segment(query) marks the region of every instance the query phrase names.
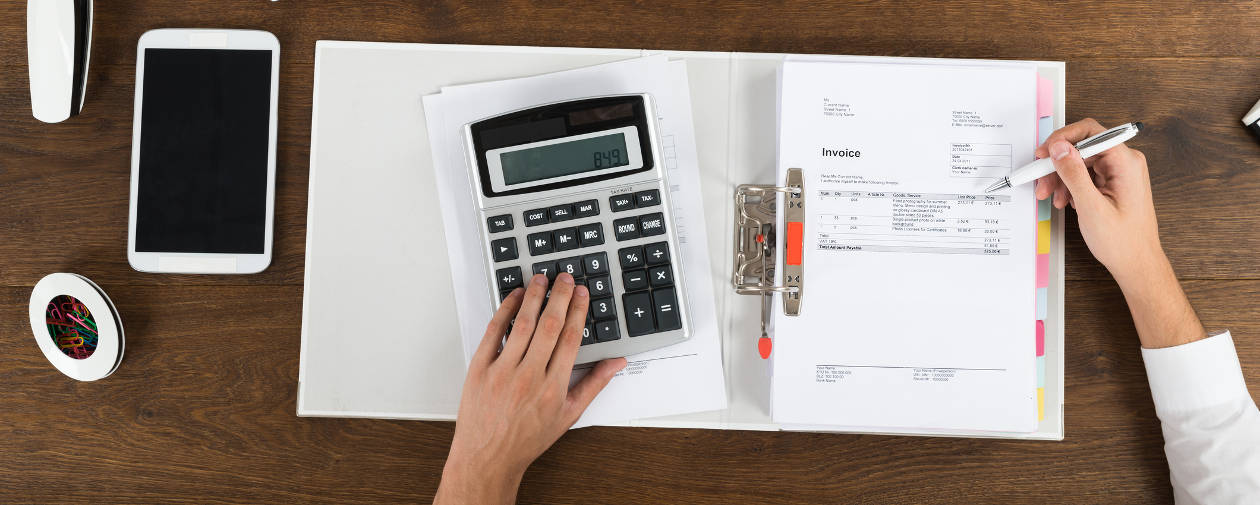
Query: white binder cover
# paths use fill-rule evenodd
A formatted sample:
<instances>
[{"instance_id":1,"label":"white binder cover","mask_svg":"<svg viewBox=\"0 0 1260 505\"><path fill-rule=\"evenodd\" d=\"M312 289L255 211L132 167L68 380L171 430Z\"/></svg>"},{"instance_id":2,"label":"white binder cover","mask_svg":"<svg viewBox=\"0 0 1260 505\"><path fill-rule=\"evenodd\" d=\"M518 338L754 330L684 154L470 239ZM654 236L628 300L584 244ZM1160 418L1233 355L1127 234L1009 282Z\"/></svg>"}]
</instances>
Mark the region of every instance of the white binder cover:
<instances>
[{"instance_id":1,"label":"white binder cover","mask_svg":"<svg viewBox=\"0 0 1260 505\"><path fill-rule=\"evenodd\" d=\"M738 183L774 183L777 69L788 55L778 54L376 43L319 41L316 50L301 360L297 409L300 416L324 416L454 420L464 371L451 279L438 206L421 98L443 86L534 75L653 54L687 61L712 268L711 277L719 317L729 408L696 414L626 421L623 425L723 429L779 430L769 417L769 363L757 356L758 297L735 295L730 288L733 192ZM1046 414L1035 433L951 432L947 435L1062 440L1062 339L1063 247L1062 212L1054 215L1046 329ZM1063 125L1063 63L1037 62L1039 73L1057 85L1054 127ZM797 55L800 59L875 62L1005 64L985 61ZM407 233L399 232L397 223L406 223Z\"/></svg>"}]
</instances>

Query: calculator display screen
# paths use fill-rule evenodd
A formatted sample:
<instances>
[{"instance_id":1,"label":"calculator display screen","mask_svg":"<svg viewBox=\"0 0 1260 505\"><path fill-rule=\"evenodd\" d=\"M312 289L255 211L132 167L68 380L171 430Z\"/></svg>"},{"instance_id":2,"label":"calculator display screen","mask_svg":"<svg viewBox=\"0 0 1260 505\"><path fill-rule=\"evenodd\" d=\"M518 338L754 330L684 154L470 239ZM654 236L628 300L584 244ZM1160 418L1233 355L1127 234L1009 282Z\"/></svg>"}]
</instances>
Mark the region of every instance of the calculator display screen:
<instances>
[{"instance_id":1,"label":"calculator display screen","mask_svg":"<svg viewBox=\"0 0 1260 505\"><path fill-rule=\"evenodd\" d=\"M500 161L504 184L512 185L628 165L629 159L625 135L619 132L612 134L500 153Z\"/></svg>"},{"instance_id":2,"label":"calculator display screen","mask_svg":"<svg viewBox=\"0 0 1260 505\"><path fill-rule=\"evenodd\" d=\"M619 95L551 103L507 113L467 124L464 129L464 138L481 195L488 197L515 196L576 187L638 174L656 169L655 151L657 147L650 101L646 95Z\"/></svg>"}]
</instances>

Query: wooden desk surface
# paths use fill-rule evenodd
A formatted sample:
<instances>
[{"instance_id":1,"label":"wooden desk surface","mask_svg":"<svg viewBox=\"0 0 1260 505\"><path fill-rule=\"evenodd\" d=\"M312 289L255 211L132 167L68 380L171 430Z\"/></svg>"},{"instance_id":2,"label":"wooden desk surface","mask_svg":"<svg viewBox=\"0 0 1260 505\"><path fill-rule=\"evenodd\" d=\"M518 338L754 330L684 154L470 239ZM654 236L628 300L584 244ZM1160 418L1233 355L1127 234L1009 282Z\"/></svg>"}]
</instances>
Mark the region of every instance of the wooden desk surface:
<instances>
[{"instance_id":1,"label":"wooden desk surface","mask_svg":"<svg viewBox=\"0 0 1260 505\"><path fill-rule=\"evenodd\" d=\"M59 125L41 124L30 116L25 45L25 1L0 2L0 305L0 502L337 502L428 501L435 490L453 428L452 423L297 418L295 408L302 289L314 43L320 39L1067 60L1068 121L1092 115L1105 124L1141 119L1151 128L1131 144L1148 154L1164 244L1208 330L1231 329L1254 396L1260 386L1260 145L1238 122L1260 94L1260 4L1210 1L1192 2L863 2L853 5L800 2L583 2L399 2L378 0L98 1L95 38L84 114ZM665 429L589 428L568 434L529 470L520 493L521 503L638 502L681 503L1018 503L1171 503L1167 467L1132 324L1117 286L1090 256L1069 214L1067 284L1066 441L1045 442ZM125 258L136 40L144 30L161 27L259 28L274 32L282 44L275 257L266 273L248 276L177 276L134 273ZM31 287L43 274L74 271L96 280L117 302L127 329L127 359L117 374L99 383L75 383L51 368L32 341L25 311Z\"/></svg>"}]
</instances>

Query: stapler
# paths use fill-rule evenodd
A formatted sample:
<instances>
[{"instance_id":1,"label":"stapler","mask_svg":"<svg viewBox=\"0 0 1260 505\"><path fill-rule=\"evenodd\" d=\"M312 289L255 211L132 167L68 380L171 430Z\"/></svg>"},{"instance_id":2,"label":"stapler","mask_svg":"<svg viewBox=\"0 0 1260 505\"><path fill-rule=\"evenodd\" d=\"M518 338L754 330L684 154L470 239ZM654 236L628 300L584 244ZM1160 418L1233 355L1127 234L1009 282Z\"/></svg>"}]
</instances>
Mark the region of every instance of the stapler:
<instances>
[{"instance_id":1,"label":"stapler","mask_svg":"<svg viewBox=\"0 0 1260 505\"><path fill-rule=\"evenodd\" d=\"M32 111L35 118L48 123L60 122L80 112L84 101L90 51L93 9L93 0L28 0L27 13L27 28L28 58Z\"/></svg>"},{"instance_id":2,"label":"stapler","mask_svg":"<svg viewBox=\"0 0 1260 505\"><path fill-rule=\"evenodd\" d=\"M1253 132L1260 138L1260 100L1253 107L1242 119L1243 124Z\"/></svg>"}]
</instances>

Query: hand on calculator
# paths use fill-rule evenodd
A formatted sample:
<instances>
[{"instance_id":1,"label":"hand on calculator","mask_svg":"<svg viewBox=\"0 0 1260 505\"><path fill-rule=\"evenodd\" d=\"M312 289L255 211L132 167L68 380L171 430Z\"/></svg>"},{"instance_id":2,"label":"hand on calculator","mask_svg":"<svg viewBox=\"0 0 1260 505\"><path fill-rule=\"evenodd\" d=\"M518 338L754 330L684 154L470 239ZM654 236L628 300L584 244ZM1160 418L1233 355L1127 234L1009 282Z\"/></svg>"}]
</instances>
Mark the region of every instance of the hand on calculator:
<instances>
[{"instance_id":1,"label":"hand on calculator","mask_svg":"<svg viewBox=\"0 0 1260 505\"><path fill-rule=\"evenodd\" d=\"M568 384L586 324L590 295L587 287L575 284L572 276L563 272L556 277L547 298L548 282L546 275L534 275L525 288L516 288L502 301L472 359L463 388L454 437L435 503L512 503L526 467L571 427L598 393L626 363L624 357L600 361L591 372L570 389ZM499 344L507 333L506 343Z\"/></svg>"}]
</instances>

